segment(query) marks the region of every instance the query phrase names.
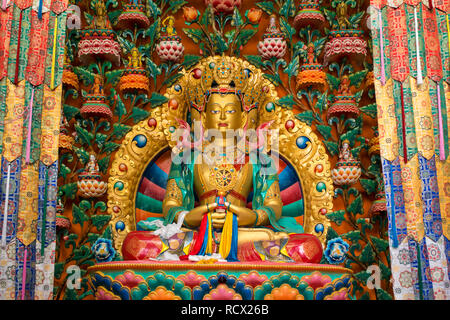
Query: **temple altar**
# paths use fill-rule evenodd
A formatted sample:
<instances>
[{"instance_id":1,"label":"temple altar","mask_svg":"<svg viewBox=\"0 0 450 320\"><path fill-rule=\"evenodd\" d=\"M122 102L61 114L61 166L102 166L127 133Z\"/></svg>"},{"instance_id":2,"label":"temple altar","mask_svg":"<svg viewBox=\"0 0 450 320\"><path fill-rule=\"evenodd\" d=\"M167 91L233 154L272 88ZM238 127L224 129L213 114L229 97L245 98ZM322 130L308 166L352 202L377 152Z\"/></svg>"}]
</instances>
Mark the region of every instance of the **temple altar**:
<instances>
[{"instance_id":1,"label":"temple altar","mask_svg":"<svg viewBox=\"0 0 450 320\"><path fill-rule=\"evenodd\" d=\"M450 0L401 1L359 0L122 0L0 0L0 300L448 300L450 296L450 162L449 158L450 80ZM267 302L237 302L236 306L269 306Z\"/></svg>"},{"instance_id":2,"label":"temple altar","mask_svg":"<svg viewBox=\"0 0 450 320\"><path fill-rule=\"evenodd\" d=\"M236 1L132 1L122 4L92 0L82 8L86 13L79 30L68 35L65 74L65 131L61 131L61 141L70 140L68 133L74 127L73 147L65 145L58 206L61 222L67 215L71 224L61 223L59 241L60 248L57 297L68 295L92 299L152 300L157 299L205 300L212 299L286 299L303 300L351 299L383 296L386 291L366 292L367 269L371 264L389 265L385 242L376 232L385 228L383 212L384 191L380 176L378 141L371 138L373 86L368 44L359 6L350 1L335 1L325 4L315 1L248 2ZM83 267L82 293L69 290L63 281L68 260ZM372 194L376 191L378 202L369 215ZM78 178L75 194L70 180Z\"/></svg>"}]
</instances>

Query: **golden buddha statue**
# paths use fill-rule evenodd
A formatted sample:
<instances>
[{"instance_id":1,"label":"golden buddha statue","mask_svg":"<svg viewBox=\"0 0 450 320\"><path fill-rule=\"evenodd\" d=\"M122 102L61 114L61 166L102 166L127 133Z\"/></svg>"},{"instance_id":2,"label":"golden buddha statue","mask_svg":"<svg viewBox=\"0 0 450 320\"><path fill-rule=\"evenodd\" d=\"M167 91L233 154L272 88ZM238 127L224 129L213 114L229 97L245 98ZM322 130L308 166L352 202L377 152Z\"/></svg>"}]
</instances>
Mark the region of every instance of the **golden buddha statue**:
<instances>
[{"instance_id":1,"label":"golden buddha statue","mask_svg":"<svg viewBox=\"0 0 450 320\"><path fill-rule=\"evenodd\" d=\"M124 260L144 260L148 259L167 260L195 260L202 256L206 259L213 257L230 261L270 261L319 263L322 255L322 244L315 235L303 233L303 228L292 217L282 217L283 204L281 199L277 171L273 160L269 154L268 141L261 139L263 130L271 124L264 122L255 132L259 140L256 144L247 140L247 132L256 126L259 106L265 98L265 91L262 85L249 80L249 70L235 65L226 57L204 68L201 76L194 70L195 75L184 90L189 103L192 120L202 127L197 142L183 144L194 148L181 150L173 147L172 162L162 207L164 219L152 218L138 222L138 230L128 234L123 243L122 249ZM247 207L247 198L253 192L252 208ZM185 123L186 130L190 131L190 127ZM182 141L176 147L182 147Z\"/></svg>"}]
</instances>

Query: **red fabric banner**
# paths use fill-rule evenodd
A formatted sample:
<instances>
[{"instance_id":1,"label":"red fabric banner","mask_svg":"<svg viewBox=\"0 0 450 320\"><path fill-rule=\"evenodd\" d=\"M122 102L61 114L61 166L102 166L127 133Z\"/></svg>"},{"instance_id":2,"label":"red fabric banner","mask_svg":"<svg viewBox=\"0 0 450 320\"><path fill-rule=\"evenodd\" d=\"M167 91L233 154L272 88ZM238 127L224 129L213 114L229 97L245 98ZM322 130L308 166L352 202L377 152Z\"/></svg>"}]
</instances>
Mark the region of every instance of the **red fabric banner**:
<instances>
[{"instance_id":1,"label":"red fabric banner","mask_svg":"<svg viewBox=\"0 0 450 320\"><path fill-rule=\"evenodd\" d=\"M402 6L395 8L388 7L387 12L389 36L391 67L391 77L398 81L403 82L409 74L408 45L407 36L406 17L403 4Z\"/></svg>"},{"instance_id":2,"label":"red fabric banner","mask_svg":"<svg viewBox=\"0 0 450 320\"><path fill-rule=\"evenodd\" d=\"M36 11L32 10L31 15L31 21L30 42L28 52L28 61L25 73L25 78L36 87L44 82L46 51L47 53L47 44L49 20L50 14L47 12L42 15L42 20L39 19Z\"/></svg>"},{"instance_id":3,"label":"red fabric banner","mask_svg":"<svg viewBox=\"0 0 450 320\"><path fill-rule=\"evenodd\" d=\"M422 7L423 31L423 36L425 40L426 38L425 45L426 53L427 73L428 77L433 80L437 82L442 78L442 62L440 54L440 43L438 30L437 26L436 15L436 9L429 9L425 6Z\"/></svg>"},{"instance_id":4,"label":"red fabric banner","mask_svg":"<svg viewBox=\"0 0 450 320\"><path fill-rule=\"evenodd\" d=\"M7 68L9 53L9 48L11 32L11 22L13 14L13 7L11 6L4 11L0 10L0 80L7 75Z\"/></svg>"},{"instance_id":5,"label":"red fabric banner","mask_svg":"<svg viewBox=\"0 0 450 320\"><path fill-rule=\"evenodd\" d=\"M17 6L18 7L22 10L23 10L31 6L32 6L33 2L33 0L14 0L14 1Z\"/></svg>"}]
</instances>

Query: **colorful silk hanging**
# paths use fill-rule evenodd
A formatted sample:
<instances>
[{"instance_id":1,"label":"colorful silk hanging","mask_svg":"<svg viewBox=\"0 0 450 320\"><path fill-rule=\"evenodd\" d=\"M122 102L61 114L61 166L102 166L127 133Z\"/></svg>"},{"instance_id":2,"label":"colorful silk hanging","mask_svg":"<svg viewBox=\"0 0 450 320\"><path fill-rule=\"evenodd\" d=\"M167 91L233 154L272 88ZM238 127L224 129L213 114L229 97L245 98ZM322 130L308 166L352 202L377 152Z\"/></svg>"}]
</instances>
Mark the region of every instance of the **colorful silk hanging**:
<instances>
[{"instance_id":1,"label":"colorful silk hanging","mask_svg":"<svg viewBox=\"0 0 450 320\"><path fill-rule=\"evenodd\" d=\"M375 81L376 96L378 108L378 121L380 136L380 149L388 210L391 265L394 294L396 299L450 299L449 267L450 263L449 241L450 237L450 195L446 186L450 180L448 125L450 94L448 85L449 55L448 19L449 1L429 1L408 0L384 3L372 0L371 4L377 9L377 17L381 16L383 21L373 28L374 75L379 75L386 65L391 65L391 73L384 81L378 76ZM387 21L391 33L388 41L381 44L380 25L385 26ZM381 52L381 47L391 54L387 55Z\"/></svg>"},{"instance_id":2,"label":"colorful silk hanging","mask_svg":"<svg viewBox=\"0 0 450 320\"><path fill-rule=\"evenodd\" d=\"M2 0L0 8L0 50L2 54L0 58L0 154L2 173L0 177L0 281L6 285L0 288L0 299L53 299L53 281L55 240L56 228L55 221L58 168L58 145L62 92L61 78L64 49L65 27L67 1L54 0L43 1L42 11L34 0Z\"/></svg>"}]
</instances>

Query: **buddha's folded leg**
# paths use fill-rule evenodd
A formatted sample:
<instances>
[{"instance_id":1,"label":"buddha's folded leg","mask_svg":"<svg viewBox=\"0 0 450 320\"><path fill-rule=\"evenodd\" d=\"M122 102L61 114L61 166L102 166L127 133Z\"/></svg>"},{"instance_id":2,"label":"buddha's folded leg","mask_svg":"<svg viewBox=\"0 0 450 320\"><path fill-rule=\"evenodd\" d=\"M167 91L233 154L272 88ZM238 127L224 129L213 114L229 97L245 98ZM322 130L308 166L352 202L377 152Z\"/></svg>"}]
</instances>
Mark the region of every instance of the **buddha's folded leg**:
<instances>
[{"instance_id":1,"label":"buddha's folded leg","mask_svg":"<svg viewBox=\"0 0 450 320\"><path fill-rule=\"evenodd\" d=\"M264 240L242 243L238 248L238 257L239 261L244 262L270 261L275 262L287 262L310 263L319 263L322 257L323 251L322 245L316 236L308 234L289 234L287 238L285 238L274 240Z\"/></svg>"},{"instance_id":2,"label":"buddha's folded leg","mask_svg":"<svg viewBox=\"0 0 450 320\"><path fill-rule=\"evenodd\" d=\"M322 245L316 236L308 234L289 234L287 237L271 240L250 241L239 244L238 249L238 260L242 262L254 262L261 261L284 262L313 263L319 263L322 257L323 252ZM178 233L167 239L163 239L149 231L135 231L129 233L123 242L122 251L124 260L141 260L160 259L163 255L180 258L182 260L186 259L191 246L194 242L196 232L191 231Z\"/></svg>"},{"instance_id":3,"label":"buddha's folded leg","mask_svg":"<svg viewBox=\"0 0 450 320\"><path fill-rule=\"evenodd\" d=\"M128 234L124 240L122 248L123 260L145 260L161 258L164 253L167 257L168 253L173 257L177 256L178 258L186 255L193 237L193 232L191 231L178 233L168 239L164 239L150 231L133 231Z\"/></svg>"}]
</instances>

